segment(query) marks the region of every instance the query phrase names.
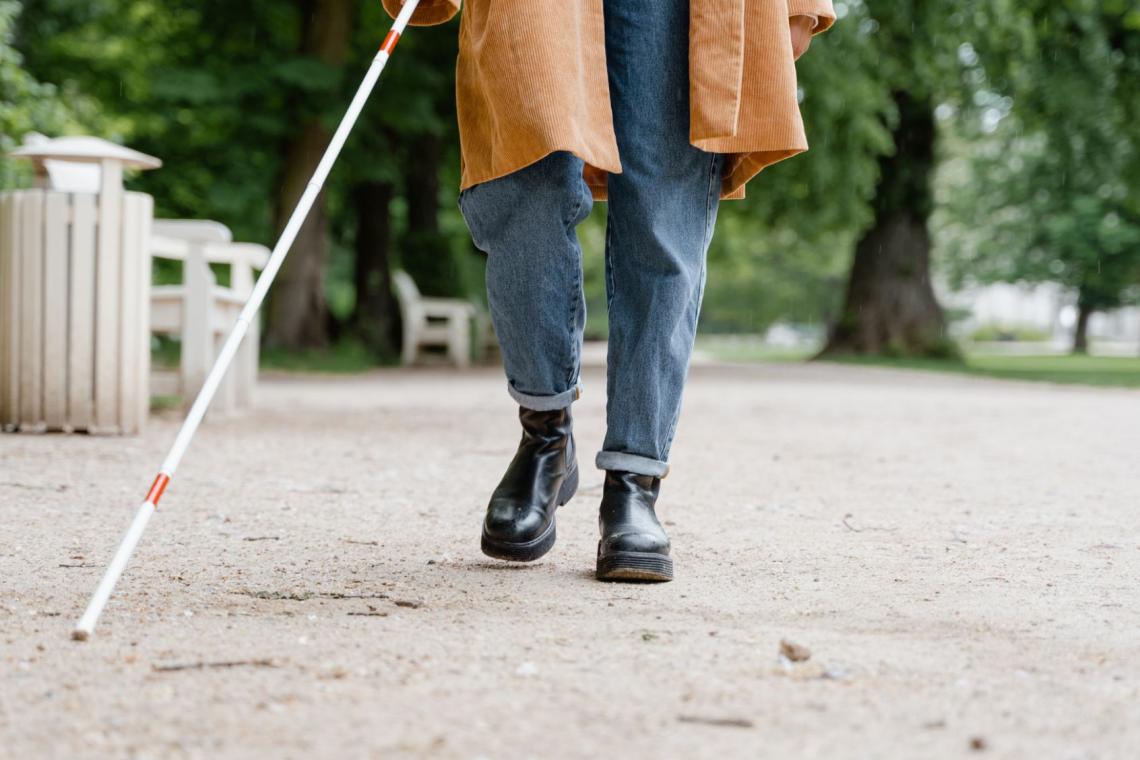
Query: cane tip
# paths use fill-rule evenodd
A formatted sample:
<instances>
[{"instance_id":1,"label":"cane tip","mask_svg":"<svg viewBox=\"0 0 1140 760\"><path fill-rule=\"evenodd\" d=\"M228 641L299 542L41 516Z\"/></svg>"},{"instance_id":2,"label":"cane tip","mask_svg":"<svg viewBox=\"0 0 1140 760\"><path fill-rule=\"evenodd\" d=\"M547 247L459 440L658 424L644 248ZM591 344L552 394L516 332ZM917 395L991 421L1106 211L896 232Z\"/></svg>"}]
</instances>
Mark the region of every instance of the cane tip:
<instances>
[{"instance_id":1,"label":"cane tip","mask_svg":"<svg viewBox=\"0 0 1140 760\"><path fill-rule=\"evenodd\" d=\"M78 629L73 630L71 636L72 640L77 641L87 641L90 636L90 632L86 630L77 628Z\"/></svg>"}]
</instances>

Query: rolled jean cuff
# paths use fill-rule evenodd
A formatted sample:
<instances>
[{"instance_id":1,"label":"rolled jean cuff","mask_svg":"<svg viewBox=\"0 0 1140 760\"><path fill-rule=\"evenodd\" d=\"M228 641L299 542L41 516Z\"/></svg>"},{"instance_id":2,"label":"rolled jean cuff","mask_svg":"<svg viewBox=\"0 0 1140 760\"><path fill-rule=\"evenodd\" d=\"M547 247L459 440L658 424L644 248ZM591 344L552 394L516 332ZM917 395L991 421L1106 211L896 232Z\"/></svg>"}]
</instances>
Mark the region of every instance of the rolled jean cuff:
<instances>
[{"instance_id":1,"label":"rolled jean cuff","mask_svg":"<svg viewBox=\"0 0 1140 760\"><path fill-rule=\"evenodd\" d=\"M663 461L641 456L621 452L599 451L596 457L595 464L598 469L609 471L620 471L661 478L665 477L669 471L669 465Z\"/></svg>"},{"instance_id":2,"label":"rolled jean cuff","mask_svg":"<svg viewBox=\"0 0 1140 760\"><path fill-rule=\"evenodd\" d=\"M553 411L568 407L581 396L581 387L577 385L570 389L559 394L542 396L522 393L508 383L508 393L521 406L532 411Z\"/></svg>"}]
</instances>

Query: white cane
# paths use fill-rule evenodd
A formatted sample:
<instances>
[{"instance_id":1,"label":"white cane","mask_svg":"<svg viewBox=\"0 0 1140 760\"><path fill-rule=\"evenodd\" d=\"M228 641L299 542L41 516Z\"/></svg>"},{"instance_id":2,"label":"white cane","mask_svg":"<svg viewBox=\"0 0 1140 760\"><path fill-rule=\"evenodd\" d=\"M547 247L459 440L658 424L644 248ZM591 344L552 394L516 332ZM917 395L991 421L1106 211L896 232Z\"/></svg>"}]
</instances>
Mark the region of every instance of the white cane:
<instances>
[{"instance_id":1,"label":"white cane","mask_svg":"<svg viewBox=\"0 0 1140 760\"><path fill-rule=\"evenodd\" d=\"M249 299L243 308L191 408L148 493L73 633L74 640L85 640L91 635L106 604L156 509L163 493L175 473L240 345L331 171L390 57L420 0L407 0L391 28L297 205Z\"/></svg>"}]
</instances>

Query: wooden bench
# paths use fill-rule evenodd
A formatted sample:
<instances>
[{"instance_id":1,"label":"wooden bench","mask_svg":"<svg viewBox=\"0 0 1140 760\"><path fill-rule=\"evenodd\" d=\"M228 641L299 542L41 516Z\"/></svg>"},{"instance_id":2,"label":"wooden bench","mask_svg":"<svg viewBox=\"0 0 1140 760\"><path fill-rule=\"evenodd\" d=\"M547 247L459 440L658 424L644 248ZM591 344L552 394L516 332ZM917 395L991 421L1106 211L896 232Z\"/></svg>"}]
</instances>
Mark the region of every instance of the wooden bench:
<instances>
[{"instance_id":1,"label":"wooden bench","mask_svg":"<svg viewBox=\"0 0 1140 760\"><path fill-rule=\"evenodd\" d=\"M421 347L445 347L450 360L459 368L467 368L471 362L471 330L474 323L480 351L486 339L486 320L482 319L479 310L472 304L465 300L423 297L409 273L397 269L393 274L393 284L401 312L403 324L403 364L408 365L416 364Z\"/></svg>"},{"instance_id":2,"label":"wooden bench","mask_svg":"<svg viewBox=\"0 0 1140 760\"><path fill-rule=\"evenodd\" d=\"M201 387L222 345L254 287L256 270L264 268L271 252L262 245L234 242L229 229L217 222L192 220L155 220L151 242L152 255L156 258L180 261L183 266L182 284L153 286L151 298L151 330L153 334L177 337L181 343L180 365L176 371L157 369L151 375L152 394L181 396L185 404L191 403ZM211 406L211 410L225 413L251 405L257 380L260 337L260 327L256 323L251 326ZM230 285L226 288L218 285L210 264L221 264L230 267Z\"/></svg>"}]
</instances>

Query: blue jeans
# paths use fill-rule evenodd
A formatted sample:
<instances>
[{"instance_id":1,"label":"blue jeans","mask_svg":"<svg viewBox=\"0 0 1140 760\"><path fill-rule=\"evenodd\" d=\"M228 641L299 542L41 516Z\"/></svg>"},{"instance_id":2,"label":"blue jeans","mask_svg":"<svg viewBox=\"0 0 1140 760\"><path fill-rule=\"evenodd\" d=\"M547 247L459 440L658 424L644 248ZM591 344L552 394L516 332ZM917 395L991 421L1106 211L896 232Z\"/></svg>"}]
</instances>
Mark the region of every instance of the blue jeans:
<instances>
[{"instance_id":1,"label":"blue jeans","mask_svg":"<svg viewBox=\"0 0 1140 760\"><path fill-rule=\"evenodd\" d=\"M609 328L607 383L607 435L595 462L598 468L664 477L679 415L705 283L707 254L718 208L723 158L690 145L688 54L689 0L604 0L607 58L612 111L623 173L609 176L605 265ZM579 369L585 314L581 253L575 229L592 210L592 196L582 177L583 160L561 151L509 175L468 188L460 195L460 205L477 247L488 254L486 277L491 316L500 342L511 396L523 407L539 411L564 408L579 396Z\"/></svg>"}]
</instances>

